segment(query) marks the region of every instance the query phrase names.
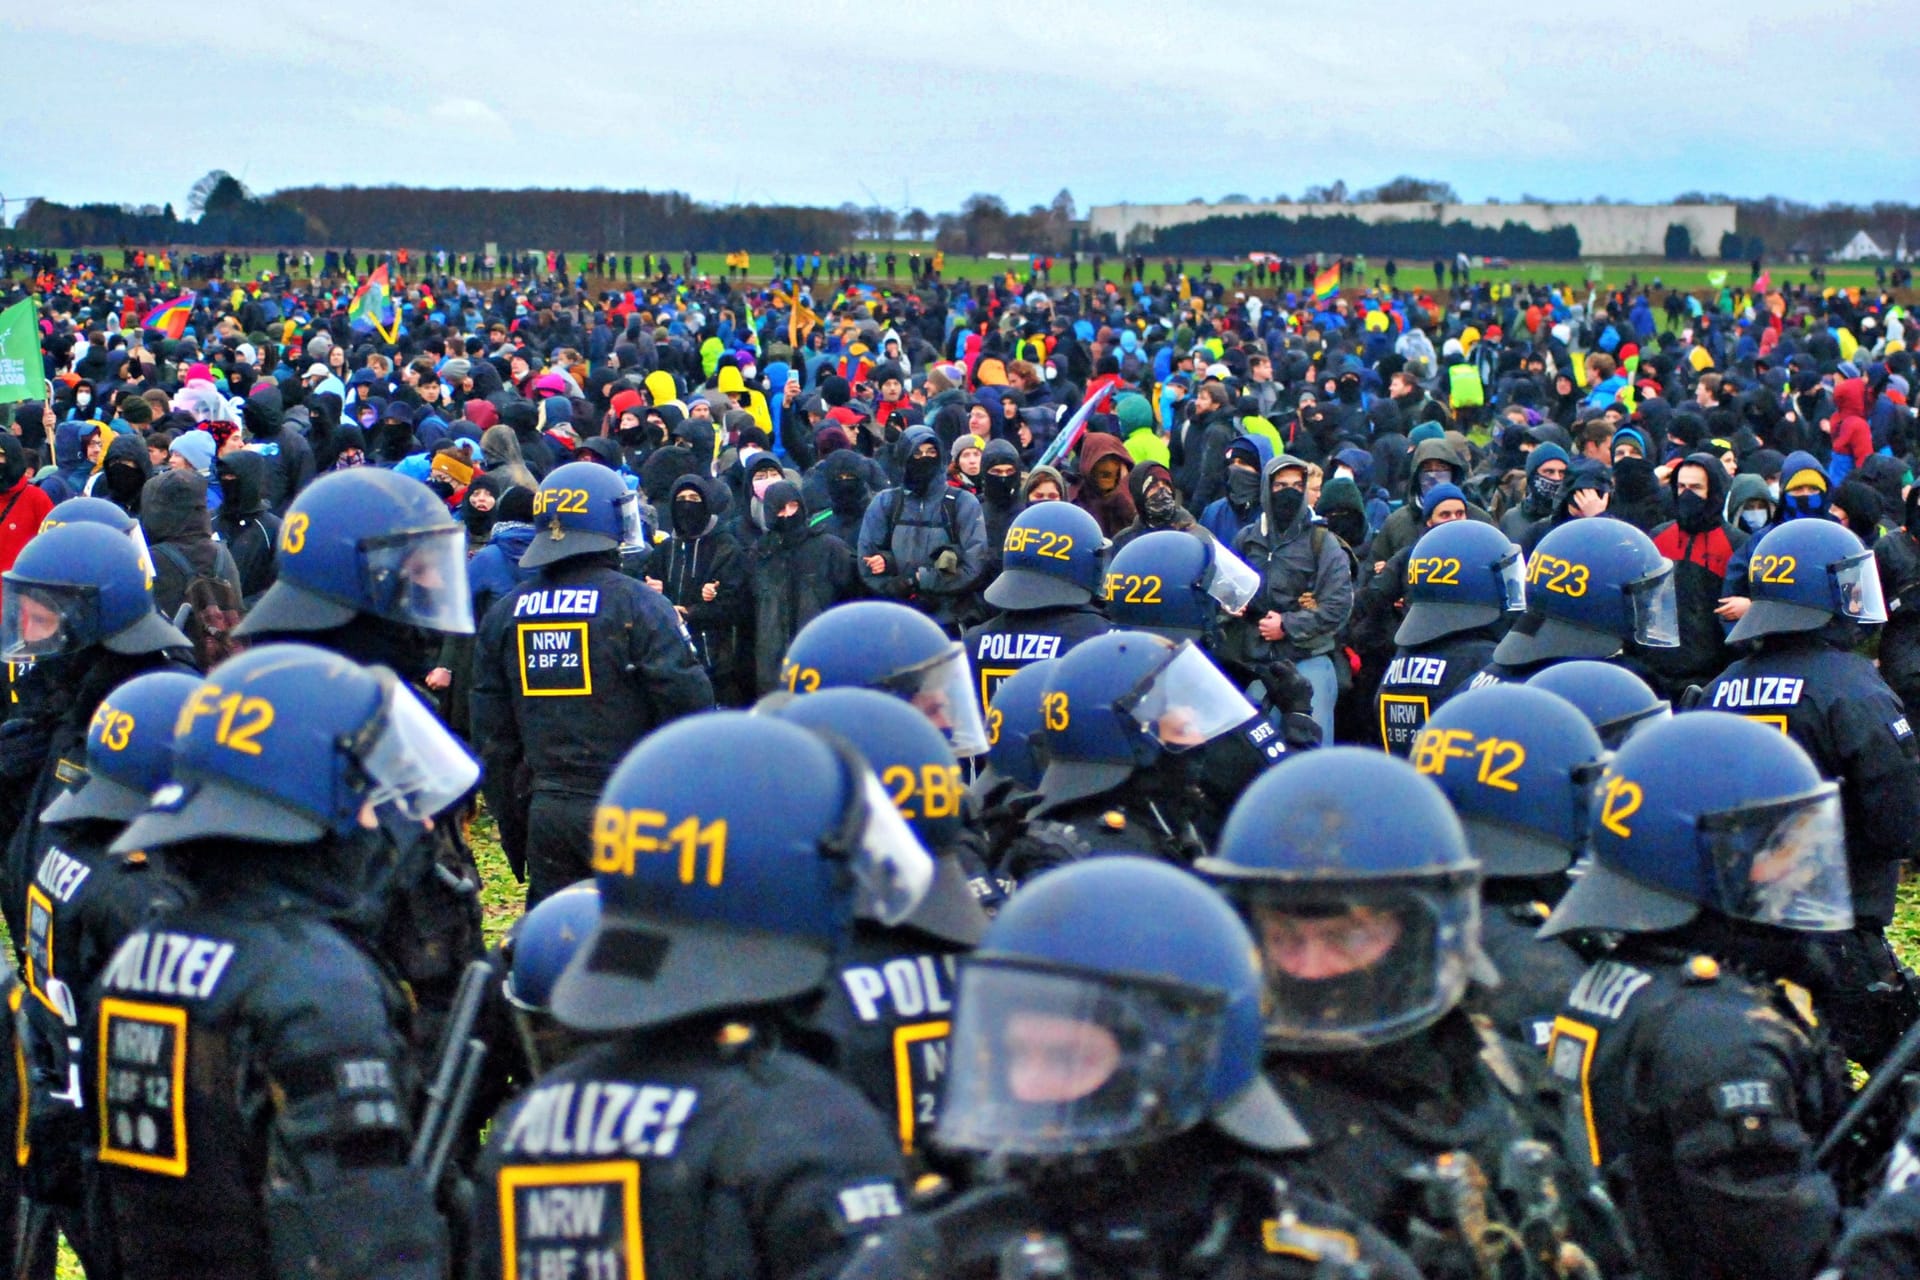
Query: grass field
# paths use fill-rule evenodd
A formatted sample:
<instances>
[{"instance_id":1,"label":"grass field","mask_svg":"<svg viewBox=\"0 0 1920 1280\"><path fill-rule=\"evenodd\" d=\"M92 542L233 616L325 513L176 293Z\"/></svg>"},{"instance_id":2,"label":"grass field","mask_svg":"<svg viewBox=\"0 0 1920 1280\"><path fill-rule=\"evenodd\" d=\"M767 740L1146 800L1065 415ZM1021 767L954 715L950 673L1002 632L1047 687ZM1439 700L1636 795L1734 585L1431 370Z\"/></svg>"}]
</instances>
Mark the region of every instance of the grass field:
<instances>
[{"instance_id":1,"label":"grass field","mask_svg":"<svg viewBox=\"0 0 1920 1280\"><path fill-rule=\"evenodd\" d=\"M1636 278L1645 286L1658 279L1664 287L1698 291L1713 289L1708 275L1725 270L1728 285L1747 286L1751 273L1746 264L1703 261L1676 264L1657 259L1603 261L1603 288L1617 288ZM1475 280L1567 286L1582 296L1587 288L1588 263L1580 262L1515 262L1509 267L1474 271ZM1027 273L1027 258L997 259L949 254L942 279L980 282L1013 269L1023 280ZM1829 287L1873 289L1876 275L1873 266L1834 264L1826 268ZM1432 289L1431 260L1402 260L1397 282L1402 287ZM1213 261L1215 278L1227 283L1245 260L1185 258L1188 274L1198 280L1205 262ZM1771 263L1774 286L1784 287L1809 281L1809 267ZM925 245L892 244L898 258L896 284L908 285L908 253L928 253ZM770 278L776 264L772 254L754 254L748 281L761 284ZM726 273L724 253L699 254L699 271L714 278ZM276 268L276 254L255 252L249 261L250 279ZM1366 285L1384 284L1384 259L1374 255L1367 259ZM885 282L884 257L888 244L857 245L881 260L868 277ZM1101 279L1120 283L1122 264L1117 258L1104 262ZM1148 255L1148 282L1161 281L1161 259ZM576 274L590 253L568 251L569 270ZM1058 258L1051 285L1067 284L1065 258ZM1083 255L1079 283L1093 282L1090 255ZM91 250L102 253L110 267L119 264L118 247ZM678 270L679 254L669 253L674 270ZM643 255L634 254L637 272Z\"/></svg>"}]
</instances>

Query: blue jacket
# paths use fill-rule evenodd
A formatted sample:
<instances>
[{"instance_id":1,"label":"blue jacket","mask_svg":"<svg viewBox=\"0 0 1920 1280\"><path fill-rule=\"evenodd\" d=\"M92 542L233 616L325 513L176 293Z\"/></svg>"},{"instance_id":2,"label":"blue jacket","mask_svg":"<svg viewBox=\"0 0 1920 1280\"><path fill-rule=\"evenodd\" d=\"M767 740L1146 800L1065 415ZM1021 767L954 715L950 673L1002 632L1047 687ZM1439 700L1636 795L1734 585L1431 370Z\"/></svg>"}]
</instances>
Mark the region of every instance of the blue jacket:
<instances>
[{"instance_id":1,"label":"blue jacket","mask_svg":"<svg viewBox=\"0 0 1920 1280\"><path fill-rule=\"evenodd\" d=\"M515 521L503 521L495 524L484 547L472 557L467 567L475 621L482 618L491 604L509 594L521 584L537 576L538 569L523 569L519 562L537 533L533 525Z\"/></svg>"}]
</instances>

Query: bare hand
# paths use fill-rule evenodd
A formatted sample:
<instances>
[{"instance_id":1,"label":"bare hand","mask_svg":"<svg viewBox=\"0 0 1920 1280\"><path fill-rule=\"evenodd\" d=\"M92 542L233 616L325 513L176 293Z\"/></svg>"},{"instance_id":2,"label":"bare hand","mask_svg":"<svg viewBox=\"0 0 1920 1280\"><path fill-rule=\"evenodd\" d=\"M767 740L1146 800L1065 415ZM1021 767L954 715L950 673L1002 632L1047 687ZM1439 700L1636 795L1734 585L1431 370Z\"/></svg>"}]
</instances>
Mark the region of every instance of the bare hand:
<instances>
[{"instance_id":1,"label":"bare hand","mask_svg":"<svg viewBox=\"0 0 1920 1280\"><path fill-rule=\"evenodd\" d=\"M716 599L718 582L710 582L703 585L701 589L701 597L703 601L710 602Z\"/></svg>"},{"instance_id":2,"label":"bare hand","mask_svg":"<svg viewBox=\"0 0 1920 1280\"><path fill-rule=\"evenodd\" d=\"M1721 598L1715 612L1716 616L1727 621L1737 622L1745 616L1752 604L1749 597L1731 596Z\"/></svg>"},{"instance_id":3,"label":"bare hand","mask_svg":"<svg viewBox=\"0 0 1920 1280\"><path fill-rule=\"evenodd\" d=\"M439 691L444 690L451 686L452 673L449 669L442 667L437 667L427 673L423 681L428 689Z\"/></svg>"},{"instance_id":4,"label":"bare hand","mask_svg":"<svg viewBox=\"0 0 1920 1280\"><path fill-rule=\"evenodd\" d=\"M1284 637L1284 624L1282 616L1278 612L1270 611L1259 620L1258 630L1262 639L1271 642L1278 641Z\"/></svg>"},{"instance_id":5,"label":"bare hand","mask_svg":"<svg viewBox=\"0 0 1920 1280\"><path fill-rule=\"evenodd\" d=\"M664 594L664 585L662 580L652 577L645 577L643 580L646 585L658 592Z\"/></svg>"},{"instance_id":6,"label":"bare hand","mask_svg":"<svg viewBox=\"0 0 1920 1280\"><path fill-rule=\"evenodd\" d=\"M1304 611L1317 611L1317 601L1312 592L1308 591L1301 594L1297 602L1297 607Z\"/></svg>"},{"instance_id":7,"label":"bare hand","mask_svg":"<svg viewBox=\"0 0 1920 1280\"><path fill-rule=\"evenodd\" d=\"M864 558L863 562L868 571L873 574L878 575L885 572L886 564L884 556L876 554Z\"/></svg>"},{"instance_id":8,"label":"bare hand","mask_svg":"<svg viewBox=\"0 0 1920 1280\"><path fill-rule=\"evenodd\" d=\"M1575 492L1571 505L1576 518L1587 518L1603 514L1608 510L1609 495L1590 489L1583 489Z\"/></svg>"}]
</instances>

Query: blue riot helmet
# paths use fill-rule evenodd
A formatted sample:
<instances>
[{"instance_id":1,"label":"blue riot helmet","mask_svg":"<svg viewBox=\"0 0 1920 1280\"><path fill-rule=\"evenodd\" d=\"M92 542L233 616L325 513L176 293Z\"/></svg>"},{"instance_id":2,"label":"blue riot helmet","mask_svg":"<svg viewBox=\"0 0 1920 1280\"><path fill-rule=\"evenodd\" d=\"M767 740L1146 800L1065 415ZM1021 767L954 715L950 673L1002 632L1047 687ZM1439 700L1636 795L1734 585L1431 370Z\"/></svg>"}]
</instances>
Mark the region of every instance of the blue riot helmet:
<instances>
[{"instance_id":1,"label":"blue riot helmet","mask_svg":"<svg viewBox=\"0 0 1920 1280\"><path fill-rule=\"evenodd\" d=\"M30 540L4 575L4 596L0 606L0 660L17 663L77 653L97 645L120 654L137 655L169 648L191 648L188 639L155 611L149 575L137 549L125 536L99 523L77 522L52 529Z\"/></svg>"},{"instance_id":2,"label":"blue riot helmet","mask_svg":"<svg viewBox=\"0 0 1920 1280\"><path fill-rule=\"evenodd\" d=\"M1196 749L1257 716L1252 704L1192 641L1175 642L1146 632L1117 631L1086 640L1057 659L1042 699L1042 724L1048 760L1040 788L1051 806L1103 793L1125 782L1136 770L1153 765L1167 754Z\"/></svg>"},{"instance_id":3,"label":"blue riot helmet","mask_svg":"<svg viewBox=\"0 0 1920 1280\"><path fill-rule=\"evenodd\" d=\"M877 689L913 703L945 734L957 757L985 754L989 745L967 652L927 616L901 603L874 600L848 603L830 608L803 626L790 643L783 661L780 683L795 694L812 694L824 688L847 686Z\"/></svg>"},{"instance_id":4,"label":"blue riot helmet","mask_svg":"<svg viewBox=\"0 0 1920 1280\"><path fill-rule=\"evenodd\" d=\"M1267 977L1267 1040L1282 1052L1349 1052L1400 1040L1429 1027L1457 1005L1472 980L1498 981L1479 947L1480 866L1471 856L1461 824L1438 786L1401 759L1378 752L1340 746L1311 752L1266 773L1247 789L1228 817L1213 855L1194 864L1243 912L1257 941Z\"/></svg>"},{"instance_id":5,"label":"blue riot helmet","mask_svg":"<svg viewBox=\"0 0 1920 1280\"><path fill-rule=\"evenodd\" d=\"M390 669L360 666L338 655L305 645L275 644L256 647L219 665L185 701L174 724L172 781L152 795L148 809L132 821L112 849L119 852L216 839L299 846L354 831L365 808L391 808L407 821L423 822L470 791L479 779L479 765Z\"/></svg>"},{"instance_id":6,"label":"blue riot helmet","mask_svg":"<svg viewBox=\"0 0 1920 1280\"><path fill-rule=\"evenodd\" d=\"M1162 530L1147 533L1129 542L1113 556L1106 577L1107 613L1116 626L1151 632L1175 640L1208 638L1217 634L1220 611L1239 612L1260 591L1260 575L1224 545L1202 531Z\"/></svg>"},{"instance_id":7,"label":"blue riot helmet","mask_svg":"<svg viewBox=\"0 0 1920 1280\"><path fill-rule=\"evenodd\" d=\"M1068 1158L1159 1143L1208 1121L1238 1141L1273 1152L1305 1146L1308 1136L1261 1072L1261 976L1246 928L1221 898L1185 872L1153 860L1119 855L1068 865L1041 876L1008 901L976 951L962 961L936 1145L950 1151L1003 1157Z\"/></svg>"},{"instance_id":8,"label":"blue riot helmet","mask_svg":"<svg viewBox=\"0 0 1920 1280\"><path fill-rule=\"evenodd\" d=\"M1583 930L1657 932L1682 926L1706 910L1740 921L1801 931L1832 932L1853 927L1841 808L1836 784L1826 781L1801 746L1779 731L1728 713L1699 710L1651 724L1628 740L1612 759L1602 779L1591 822L1592 859L1541 930L1543 937Z\"/></svg>"},{"instance_id":9,"label":"blue riot helmet","mask_svg":"<svg viewBox=\"0 0 1920 1280\"><path fill-rule=\"evenodd\" d=\"M237 636L325 631L341 627L364 615L441 633L468 634L474 630L467 576L465 532L430 488L415 480L375 466L323 474L300 492L285 515L277 544L277 579L236 628Z\"/></svg>"},{"instance_id":10,"label":"blue riot helmet","mask_svg":"<svg viewBox=\"0 0 1920 1280\"><path fill-rule=\"evenodd\" d=\"M773 716L713 711L680 719L650 734L630 751L602 790L593 820L591 850L603 910L598 925L555 986L550 1008L562 1024L592 1033L655 1027L691 1016L777 1003L812 993L826 980L834 955L850 934L857 894L865 894L875 918L889 927L907 921L933 884L934 865L857 751ZM740 769L749 760L779 761L779 769Z\"/></svg>"},{"instance_id":11,"label":"blue riot helmet","mask_svg":"<svg viewBox=\"0 0 1920 1280\"><path fill-rule=\"evenodd\" d=\"M1462 692L1438 708L1415 739L1409 760L1418 772L1434 779L1460 816L1473 852L1489 877L1538 877L1563 872L1585 851L1590 803L1606 754L1597 733L1577 708L1553 694L1526 685L1502 684Z\"/></svg>"},{"instance_id":12,"label":"blue riot helmet","mask_svg":"<svg viewBox=\"0 0 1920 1280\"><path fill-rule=\"evenodd\" d=\"M146 810L151 795L171 780L173 732L180 710L203 683L199 677L169 670L140 675L117 686L98 706L89 724L86 745L87 779L77 788L61 793L41 813L42 822L59 823L87 820L125 823Z\"/></svg>"},{"instance_id":13,"label":"blue riot helmet","mask_svg":"<svg viewBox=\"0 0 1920 1280\"><path fill-rule=\"evenodd\" d=\"M1092 515L1067 502L1030 505L1014 518L1007 532L1003 549L1002 571L983 593L987 604L997 609L1025 610L1084 605L1102 595L1101 573L1107 542Z\"/></svg>"},{"instance_id":14,"label":"blue riot helmet","mask_svg":"<svg viewBox=\"0 0 1920 1280\"><path fill-rule=\"evenodd\" d=\"M600 895L594 880L584 880L548 897L527 913L512 930L503 948L510 969L501 989L525 1055L536 1076L565 1055L571 1046L569 1034L552 1019L549 1007L552 991L559 977L600 920Z\"/></svg>"},{"instance_id":15,"label":"blue riot helmet","mask_svg":"<svg viewBox=\"0 0 1920 1280\"><path fill-rule=\"evenodd\" d=\"M1851 530L1830 520L1792 519L1761 534L1749 558L1749 588L1751 605L1729 634L1728 641L1737 642L1773 634L1815 631L1838 618L1869 626L1885 623L1888 615L1874 555Z\"/></svg>"},{"instance_id":16,"label":"blue riot helmet","mask_svg":"<svg viewBox=\"0 0 1920 1280\"><path fill-rule=\"evenodd\" d=\"M68 523L90 523L103 525L122 534L135 546L151 578L154 573L154 564L139 520L106 498L84 497L70 498L54 506L43 519L39 531L43 533Z\"/></svg>"},{"instance_id":17,"label":"blue riot helmet","mask_svg":"<svg viewBox=\"0 0 1920 1280\"><path fill-rule=\"evenodd\" d=\"M1435 526L1423 533L1410 553L1406 570L1406 612L1394 637L1396 645L1416 648L1452 634L1487 627L1524 611L1527 600L1525 570L1519 549L1494 525L1471 520L1455 520Z\"/></svg>"},{"instance_id":18,"label":"blue riot helmet","mask_svg":"<svg viewBox=\"0 0 1920 1280\"><path fill-rule=\"evenodd\" d=\"M1569 701L1587 717L1607 750L1617 750L1628 737L1643 727L1672 716L1670 703L1661 697L1637 675L1615 664L1586 660L1553 664L1528 678L1527 685L1553 693Z\"/></svg>"},{"instance_id":19,"label":"blue riot helmet","mask_svg":"<svg viewBox=\"0 0 1920 1280\"><path fill-rule=\"evenodd\" d=\"M1533 551L1527 567L1527 610L1495 648L1494 661L1511 667L1558 659L1607 659L1619 654L1628 642L1651 648L1672 648L1680 643L1672 561L1666 560L1647 535L1625 521L1598 517L1570 520L1547 534Z\"/></svg>"},{"instance_id":20,"label":"blue riot helmet","mask_svg":"<svg viewBox=\"0 0 1920 1280\"><path fill-rule=\"evenodd\" d=\"M774 712L779 718L848 743L863 757L919 841L935 858L936 878L924 901L904 923L945 941L968 945L976 944L988 921L952 848L964 834L963 804L966 788L957 760L942 734L921 714L900 700L875 690L838 688L791 700ZM856 905L859 916L870 917L872 905L863 901Z\"/></svg>"},{"instance_id":21,"label":"blue riot helmet","mask_svg":"<svg viewBox=\"0 0 1920 1280\"><path fill-rule=\"evenodd\" d=\"M986 723L989 742L988 767L976 784L982 792L991 788L996 780L1004 779L1029 792L1038 787L1045 767L1042 702L1056 659L1043 659L1028 664L1000 682L987 709Z\"/></svg>"},{"instance_id":22,"label":"blue riot helmet","mask_svg":"<svg viewBox=\"0 0 1920 1280\"><path fill-rule=\"evenodd\" d=\"M614 551L636 550L645 544L637 495L628 489L618 473L596 462L574 462L556 468L545 477L534 497L535 537L520 560L523 567L536 568L577 556Z\"/></svg>"}]
</instances>

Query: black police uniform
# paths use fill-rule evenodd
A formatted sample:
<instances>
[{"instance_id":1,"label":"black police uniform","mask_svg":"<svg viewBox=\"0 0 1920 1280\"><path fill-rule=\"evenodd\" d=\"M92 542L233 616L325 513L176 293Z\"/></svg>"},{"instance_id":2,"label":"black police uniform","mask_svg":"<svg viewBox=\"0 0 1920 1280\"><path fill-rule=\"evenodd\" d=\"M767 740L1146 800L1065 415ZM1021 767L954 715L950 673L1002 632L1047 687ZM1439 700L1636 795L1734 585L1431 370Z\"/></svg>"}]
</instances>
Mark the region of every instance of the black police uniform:
<instances>
[{"instance_id":1,"label":"black police uniform","mask_svg":"<svg viewBox=\"0 0 1920 1280\"><path fill-rule=\"evenodd\" d=\"M1910 985L1881 932L1893 917L1900 862L1913 854L1920 839L1920 751L1902 704L1868 659L1825 642L1813 633L1768 636L1757 653L1735 662L1703 691L1698 706L1741 715L1782 730L1806 751L1823 776L1839 782L1847 839L1847 861L1857 927L1845 933L1810 935L1801 940L1815 961L1801 976L1832 1023L1832 1031L1850 1056L1866 1065L1879 1062L1920 1010Z\"/></svg>"},{"instance_id":2,"label":"black police uniform","mask_svg":"<svg viewBox=\"0 0 1920 1280\"><path fill-rule=\"evenodd\" d=\"M119 1274L134 1280L190 1275L225 1280L322 1275L438 1278L445 1264L445 1233L429 1191L408 1165L411 1078L404 997L367 954L272 878L249 878L133 932L107 964L95 989L95 1013L87 1030L88 1099L100 1118L93 1143Z\"/></svg>"},{"instance_id":3,"label":"black police uniform","mask_svg":"<svg viewBox=\"0 0 1920 1280\"><path fill-rule=\"evenodd\" d=\"M1450 635L1420 647L1399 647L1386 668L1375 695L1376 715L1382 746L1393 755L1406 757L1429 715L1489 664L1498 640L1486 629Z\"/></svg>"},{"instance_id":4,"label":"black police uniform","mask_svg":"<svg viewBox=\"0 0 1920 1280\"><path fill-rule=\"evenodd\" d=\"M486 769L486 795L501 823L503 841L512 842L511 819L523 812L530 904L588 874L588 836L597 795L629 746L671 719L714 706L713 690L671 605L658 593L620 572L603 553L559 560L492 606L481 625L474 652L473 727ZM531 773L531 803L523 808L512 800L512 779L523 762Z\"/></svg>"},{"instance_id":5,"label":"black police uniform","mask_svg":"<svg viewBox=\"0 0 1920 1280\"><path fill-rule=\"evenodd\" d=\"M1843 1086L1800 1015L1782 991L1749 984L1711 959L1629 937L1577 984L1555 1024L1548 1055L1550 1070L1562 1090L1568 1151L1584 1158L1620 1210L1636 1251L1639 1273L1651 1280L1686 1277L1808 1276L1824 1254L1839 1224L1839 1202L1831 1180L1811 1163L1811 1145L1837 1116Z\"/></svg>"},{"instance_id":6,"label":"black police uniform","mask_svg":"<svg viewBox=\"0 0 1920 1280\"><path fill-rule=\"evenodd\" d=\"M1083 641L1112 631L1112 623L1094 606L1089 604L1030 610L1004 610L983 623L965 631L962 638L978 681L982 707L986 707L1002 681L1033 662L1058 658Z\"/></svg>"},{"instance_id":7,"label":"black police uniform","mask_svg":"<svg viewBox=\"0 0 1920 1280\"><path fill-rule=\"evenodd\" d=\"M1471 1156L1488 1178L1496 1181L1512 1147L1537 1137L1527 1112L1527 1078L1492 1032L1478 1027L1466 1012L1456 1009L1423 1033L1359 1053L1270 1055L1266 1071L1312 1137L1311 1147L1288 1156L1287 1168L1297 1184L1337 1202L1412 1251L1424 1270L1458 1262L1453 1249L1438 1253L1423 1226L1444 1234L1458 1225L1434 1220L1421 1188L1422 1173L1432 1174L1440 1158L1457 1152Z\"/></svg>"},{"instance_id":8,"label":"black police uniform","mask_svg":"<svg viewBox=\"0 0 1920 1280\"><path fill-rule=\"evenodd\" d=\"M595 1046L554 1070L497 1118L479 1166L473 1240L475 1280L537 1276L812 1277L833 1275L858 1239L900 1215L904 1202L901 1153L887 1126L852 1087L745 1024L710 1020Z\"/></svg>"},{"instance_id":9,"label":"black police uniform","mask_svg":"<svg viewBox=\"0 0 1920 1280\"><path fill-rule=\"evenodd\" d=\"M1588 969L1589 961L1565 938L1541 939L1536 932L1551 913L1546 903L1525 892L1525 882L1490 880L1484 885L1480 940L1483 952L1501 977L1497 988L1473 988L1468 997L1469 1008L1486 1016L1501 1035L1536 1054L1544 1052L1552 1024L1570 991Z\"/></svg>"},{"instance_id":10,"label":"black police uniform","mask_svg":"<svg viewBox=\"0 0 1920 1280\"><path fill-rule=\"evenodd\" d=\"M1190 1277L1194 1280L1361 1280L1414 1280L1422 1274L1409 1258L1378 1231L1342 1207L1300 1191L1286 1162L1249 1150L1216 1133L1201 1131L1153 1147L1149 1176L1125 1175L1077 1179L1068 1191L993 1182L918 1211L850 1263L841 1280L896 1280L904 1276L938 1276L946 1280L996 1280L1009 1275L1071 1275L1082 1280L1135 1280L1142 1277ZM918 1249L938 1262L917 1271L909 1261Z\"/></svg>"},{"instance_id":11,"label":"black police uniform","mask_svg":"<svg viewBox=\"0 0 1920 1280\"><path fill-rule=\"evenodd\" d=\"M946 1068L947 1038L952 1018L956 959L968 949L909 928L887 929L868 922L859 922L818 1007L807 1019L808 1028L830 1041L832 1057L824 1063L856 1087L881 1115L893 1122L902 1152L911 1158L923 1156Z\"/></svg>"}]
</instances>

